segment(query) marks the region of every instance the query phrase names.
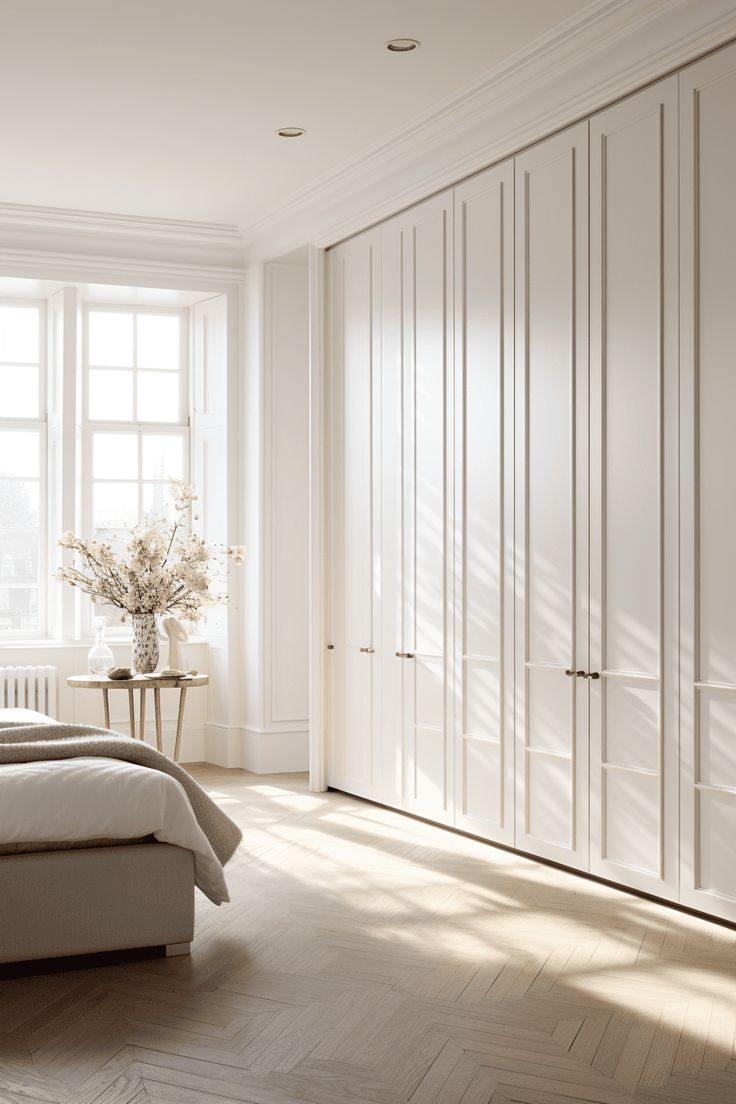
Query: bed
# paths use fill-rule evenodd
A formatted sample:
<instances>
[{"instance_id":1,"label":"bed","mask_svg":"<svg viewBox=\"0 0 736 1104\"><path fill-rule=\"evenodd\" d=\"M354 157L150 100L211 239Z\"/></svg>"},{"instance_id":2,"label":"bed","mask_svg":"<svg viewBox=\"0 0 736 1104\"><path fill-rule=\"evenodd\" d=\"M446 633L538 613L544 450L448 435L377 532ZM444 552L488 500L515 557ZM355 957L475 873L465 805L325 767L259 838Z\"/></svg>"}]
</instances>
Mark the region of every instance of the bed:
<instances>
[{"instance_id":1,"label":"bed","mask_svg":"<svg viewBox=\"0 0 736 1104\"><path fill-rule=\"evenodd\" d=\"M223 868L240 841L240 831L185 772L148 745L102 729L63 725L32 711L0 710L0 964L101 952L160 947L169 955L188 954L193 937L195 885L217 905L228 900Z\"/></svg>"}]
</instances>

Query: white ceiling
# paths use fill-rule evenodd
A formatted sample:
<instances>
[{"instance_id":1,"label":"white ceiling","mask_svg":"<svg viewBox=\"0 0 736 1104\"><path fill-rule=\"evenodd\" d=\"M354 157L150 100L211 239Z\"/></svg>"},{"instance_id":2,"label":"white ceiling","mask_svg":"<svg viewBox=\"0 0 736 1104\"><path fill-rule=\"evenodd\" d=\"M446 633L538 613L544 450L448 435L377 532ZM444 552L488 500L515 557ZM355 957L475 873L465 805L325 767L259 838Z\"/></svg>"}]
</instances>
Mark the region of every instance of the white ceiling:
<instances>
[{"instance_id":1,"label":"white ceiling","mask_svg":"<svg viewBox=\"0 0 736 1104\"><path fill-rule=\"evenodd\" d=\"M441 101L588 5L588 0L63 0L0 0L0 202L246 226L337 165L375 146ZM384 49L387 39L408 36L421 39L421 49L405 56ZM305 127L308 134L292 141L275 137L275 129L289 124Z\"/></svg>"}]
</instances>

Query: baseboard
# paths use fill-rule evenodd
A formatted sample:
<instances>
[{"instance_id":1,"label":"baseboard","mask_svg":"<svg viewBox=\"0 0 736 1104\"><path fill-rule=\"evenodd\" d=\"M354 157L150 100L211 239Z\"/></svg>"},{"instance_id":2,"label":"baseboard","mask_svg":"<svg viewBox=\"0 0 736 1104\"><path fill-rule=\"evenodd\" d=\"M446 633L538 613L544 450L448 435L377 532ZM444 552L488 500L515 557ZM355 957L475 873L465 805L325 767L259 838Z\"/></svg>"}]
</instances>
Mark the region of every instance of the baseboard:
<instances>
[{"instance_id":1,"label":"baseboard","mask_svg":"<svg viewBox=\"0 0 736 1104\"><path fill-rule=\"evenodd\" d=\"M309 730L293 731L265 731L244 727L242 731L242 764L244 768L258 774L302 772L309 770Z\"/></svg>"},{"instance_id":2,"label":"baseboard","mask_svg":"<svg viewBox=\"0 0 736 1104\"><path fill-rule=\"evenodd\" d=\"M259 774L303 772L309 770L309 730L285 731L275 731L210 723L204 727L204 762L228 768L240 768Z\"/></svg>"},{"instance_id":3,"label":"baseboard","mask_svg":"<svg viewBox=\"0 0 736 1104\"><path fill-rule=\"evenodd\" d=\"M240 768L244 767L242 752L242 731L239 726L231 726L215 723L209 723L204 725L204 746L203 761L218 766L230 768Z\"/></svg>"}]
</instances>

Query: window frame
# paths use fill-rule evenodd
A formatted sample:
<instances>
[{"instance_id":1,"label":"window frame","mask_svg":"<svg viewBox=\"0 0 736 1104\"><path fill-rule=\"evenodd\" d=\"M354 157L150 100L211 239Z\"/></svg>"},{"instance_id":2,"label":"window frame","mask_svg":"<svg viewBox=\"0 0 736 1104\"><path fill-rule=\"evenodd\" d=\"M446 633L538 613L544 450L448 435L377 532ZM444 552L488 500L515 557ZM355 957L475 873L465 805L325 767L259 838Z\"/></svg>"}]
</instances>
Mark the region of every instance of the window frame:
<instances>
[{"instance_id":1,"label":"window frame","mask_svg":"<svg viewBox=\"0 0 736 1104\"><path fill-rule=\"evenodd\" d=\"M96 367L89 362L89 315L93 313L169 316L178 318L180 330L178 375L180 383L178 420L164 423L156 422L140 423L136 417L130 420L123 420L122 425L145 424L175 426L190 425L190 385L188 368L189 358L189 329L188 322L189 310L185 307L164 307L130 304L110 304L90 301L83 304L82 317L82 387L83 391L82 418L83 426L92 421L105 425L121 424L116 420L91 418L89 410L90 380L90 369ZM171 369L142 369L137 366L137 323L133 324L133 365L100 366L100 371L126 370L133 372L133 401L134 415L137 415L138 377L140 371L153 371L169 377L175 374Z\"/></svg>"},{"instance_id":2,"label":"window frame","mask_svg":"<svg viewBox=\"0 0 736 1104\"><path fill-rule=\"evenodd\" d=\"M82 530L91 537L94 533L93 499L95 483L135 482L131 480L95 479L93 467L93 438L95 433L112 433L136 436L138 460L138 523L143 520L143 489L146 484L160 483L162 481L143 479L142 450L143 435L173 436L183 440L183 479L189 482L192 462L192 422L190 406L189 351L189 307L163 307L133 304L109 304L89 301L83 304L82 319L82 339L81 512ZM176 316L179 320L179 420L167 422L89 418L89 314L99 311L106 313L141 314ZM133 366L117 366L133 371L134 414L137 414L137 377L140 370L137 365L137 324L133 325ZM82 622L82 631L87 637L92 634L94 613L91 602L86 602ZM118 624L108 624L106 634L114 638L129 634L130 629ZM175 375L170 369L153 369L164 375ZM116 367L110 366L108 370L115 371Z\"/></svg>"},{"instance_id":3,"label":"window frame","mask_svg":"<svg viewBox=\"0 0 736 1104\"><path fill-rule=\"evenodd\" d=\"M27 629L0 633L0 646L20 641L45 639L48 635L49 593L50 586L48 541L49 537L48 466L48 304L47 300L24 297L0 296L0 306L37 308L39 313L38 403L36 417L16 417L0 415L0 430L34 430L38 432L39 488L38 534L39 540L37 592L38 596L38 629L32 632ZM22 589L23 583L16 588L0 581L3 589ZM4 366L23 366L16 361L0 363Z\"/></svg>"}]
</instances>

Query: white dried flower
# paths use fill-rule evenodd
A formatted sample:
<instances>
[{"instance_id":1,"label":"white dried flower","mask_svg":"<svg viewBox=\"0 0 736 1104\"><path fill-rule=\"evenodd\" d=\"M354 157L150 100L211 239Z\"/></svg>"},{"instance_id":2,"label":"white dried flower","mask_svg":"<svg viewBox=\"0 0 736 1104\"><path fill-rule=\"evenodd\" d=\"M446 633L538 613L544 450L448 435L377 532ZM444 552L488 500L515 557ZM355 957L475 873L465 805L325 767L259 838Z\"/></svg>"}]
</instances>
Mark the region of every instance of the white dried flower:
<instances>
[{"instance_id":1,"label":"white dried flower","mask_svg":"<svg viewBox=\"0 0 736 1104\"><path fill-rule=\"evenodd\" d=\"M65 532L59 542L62 547L76 551L80 566L62 566L55 577L86 592L93 601L115 606L127 614L177 612L182 618L192 621L200 619L202 609L226 601L228 596L213 594L211 567L223 554L237 565L244 563L244 548L240 546L224 549L185 529L182 515L197 498L194 488L180 480L171 480L171 493L177 516L172 524L158 518L147 519L146 525L133 529L126 549L121 553L115 552L109 542L78 538L71 532Z\"/></svg>"}]
</instances>

